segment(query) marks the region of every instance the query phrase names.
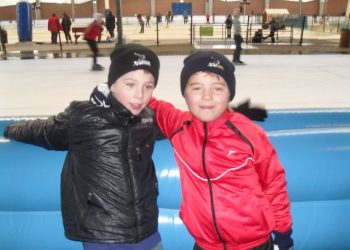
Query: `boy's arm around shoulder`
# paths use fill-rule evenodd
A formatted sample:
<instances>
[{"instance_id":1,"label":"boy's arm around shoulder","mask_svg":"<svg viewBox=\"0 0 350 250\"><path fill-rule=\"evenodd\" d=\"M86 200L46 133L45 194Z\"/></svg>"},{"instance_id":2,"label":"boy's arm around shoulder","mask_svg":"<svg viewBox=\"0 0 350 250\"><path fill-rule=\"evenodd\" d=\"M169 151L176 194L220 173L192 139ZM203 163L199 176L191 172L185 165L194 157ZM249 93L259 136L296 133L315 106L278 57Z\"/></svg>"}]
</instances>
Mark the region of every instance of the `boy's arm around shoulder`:
<instances>
[{"instance_id":1,"label":"boy's arm around shoulder","mask_svg":"<svg viewBox=\"0 0 350 250\"><path fill-rule=\"evenodd\" d=\"M13 124L8 125L4 130L4 137L15 140L21 142L38 146L42 147L49 150L68 150L68 139L69 119L73 104L69 108L55 116L51 116L46 119L29 120L17 122Z\"/></svg>"},{"instance_id":2,"label":"boy's arm around shoulder","mask_svg":"<svg viewBox=\"0 0 350 250\"><path fill-rule=\"evenodd\" d=\"M157 100L154 96L148 105L148 106L154 110L155 112L156 122L162 133L166 135L170 139L174 131L181 127L185 121L190 119L190 117L189 112L185 112L178 109L173 106L172 104L162 100Z\"/></svg>"}]
</instances>

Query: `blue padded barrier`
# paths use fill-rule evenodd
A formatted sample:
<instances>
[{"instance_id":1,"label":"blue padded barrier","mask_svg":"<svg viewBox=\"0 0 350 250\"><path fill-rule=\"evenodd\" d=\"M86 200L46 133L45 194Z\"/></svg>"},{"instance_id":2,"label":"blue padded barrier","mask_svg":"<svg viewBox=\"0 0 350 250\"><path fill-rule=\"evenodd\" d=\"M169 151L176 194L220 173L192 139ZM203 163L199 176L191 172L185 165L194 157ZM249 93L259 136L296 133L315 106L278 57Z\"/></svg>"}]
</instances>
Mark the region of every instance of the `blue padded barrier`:
<instances>
[{"instance_id":1,"label":"blue padded barrier","mask_svg":"<svg viewBox=\"0 0 350 250\"><path fill-rule=\"evenodd\" d=\"M262 124L267 131L270 139L277 151L280 159L286 170L290 198L292 202L293 234L296 250L350 249L350 181L350 110L335 110L331 113L329 110L270 111L268 120ZM48 151L40 148L13 141L4 140L0 138L0 227L2 232L0 236L0 250L16 249L58 249L63 250L82 249L81 243L67 240L64 236L60 212L59 188L60 184L60 174L64 159L65 152ZM179 176L169 140L164 140L156 143L153 157L155 162L160 191L158 202L160 208L159 227L163 244L165 250L192 249L193 241L179 217L178 210L181 199ZM0 121L0 134L6 124L14 122L13 118Z\"/></svg>"},{"instance_id":2,"label":"blue padded barrier","mask_svg":"<svg viewBox=\"0 0 350 250\"><path fill-rule=\"evenodd\" d=\"M346 128L318 129L289 130L274 132L268 132L269 139L277 150L279 158L285 168L288 182L288 188L291 201L305 201L328 200L350 199L350 127Z\"/></svg>"},{"instance_id":3,"label":"blue padded barrier","mask_svg":"<svg viewBox=\"0 0 350 250\"><path fill-rule=\"evenodd\" d=\"M268 119L264 122L256 122L260 125L267 131L278 130L298 129L311 128L325 128L346 127L350 127L350 109L302 109L300 110L273 110L268 112Z\"/></svg>"}]
</instances>

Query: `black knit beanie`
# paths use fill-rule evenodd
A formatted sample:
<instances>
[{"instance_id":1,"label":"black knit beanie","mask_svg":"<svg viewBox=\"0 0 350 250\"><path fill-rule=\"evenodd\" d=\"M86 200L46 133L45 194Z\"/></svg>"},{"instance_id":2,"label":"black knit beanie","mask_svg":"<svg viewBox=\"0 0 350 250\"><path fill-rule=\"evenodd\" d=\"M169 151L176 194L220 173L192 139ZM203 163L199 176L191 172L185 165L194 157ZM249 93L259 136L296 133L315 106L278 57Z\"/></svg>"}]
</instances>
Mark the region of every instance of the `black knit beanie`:
<instances>
[{"instance_id":1,"label":"black knit beanie","mask_svg":"<svg viewBox=\"0 0 350 250\"><path fill-rule=\"evenodd\" d=\"M141 45L135 44L127 44L119 46L113 50L110 56L111 60L108 77L108 83L109 88L119 77L131 71L142 69L149 71L153 75L155 79L155 87L158 80L160 63L157 55L151 50Z\"/></svg>"},{"instance_id":2,"label":"black knit beanie","mask_svg":"<svg viewBox=\"0 0 350 250\"><path fill-rule=\"evenodd\" d=\"M200 50L190 55L184 59L184 65L181 74L181 92L183 96L187 82L191 76L195 73L202 71L203 72L211 72L220 75L226 82L230 92L230 102L234 98L235 94L235 78L234 73L235 69L232 63L223 55L219 53L212 51Z\"/></svg>"}]
</instances>

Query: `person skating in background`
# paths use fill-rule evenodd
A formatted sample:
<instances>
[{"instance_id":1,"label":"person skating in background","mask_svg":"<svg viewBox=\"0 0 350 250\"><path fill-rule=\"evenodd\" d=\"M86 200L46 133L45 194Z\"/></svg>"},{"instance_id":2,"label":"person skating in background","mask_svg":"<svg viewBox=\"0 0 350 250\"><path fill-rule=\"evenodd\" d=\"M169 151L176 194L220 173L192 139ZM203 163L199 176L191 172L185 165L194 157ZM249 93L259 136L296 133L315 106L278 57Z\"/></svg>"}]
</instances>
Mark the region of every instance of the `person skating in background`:
<instances>
[{"instance_id":1,"label":"person skating in background","mask_svg":"<svg viewBox=\"0 0 350 250\"><path fill-rule=\"evenodd\" d=\"M95 13L93 16L94 20L89 25L86 29L84 33L84 37L93 54L93 59L92 70L101 70L105 69L101 65L97 63L98 51L97 38L98 40L100 36L103 29L102 25L103 23L103 15L99 13Z\"/></svg>"},{"instance_id":2,"label":"person skating in background","mask_svg":"<svg viewBox=\"0 0 350 250\"><path fill-rule=\"evenodd\" d=\"M270 28L270 32L268 36L264 37L264 39L267 39L269 36L271 39L271 43L275 43L275 32L277 32L278 28L278 24L275 18L273 17L269 23Z\"/></svg>"},{"instance_id":3,"label":"person skating in background","mask_svg":"<svg viewBox=\"0 0 350 250\"><path fill-rule=\"evenodd\" d=\"M236 64L244 64L244 62L240 60L241 54L241 49L242 51L241 45L243 41L243 37L241 35L241 30L240 15L240 11L239 9L235 9L233 14L234 16L233 21L234 37L235 47L233 55L233 63Z\"/></svg>"},{"instance_id":4,"label":"person skating in background","mask_svg":"<svg viewBox=\"0 0 350 250\"><path fill-rule=\"evenodd\" d=\"M112 41L114 41L115 34L114 33L115 28L116 24L115 16L114 16L110 10L109 9L107 14L106 21L106 28L109 33L110 39Z\"/></svg>"},{"instance_id":5,"label":"person skating in background","mask_svg":"<svg viewBox=\"0 0 350 250\"><path fill-rule=\"evenodd\" d=\"M154 164L151 157L153 152L155 141L160 135L159 130L154 124L154 113L147 105L151 99L158 80L159 70L159 59L153 51L141 45L121 45L111 53L111 61L108 77L108 87L111 91L109 97L110 102L109 106L98 107L89 101L75 101L63 112L44 120L25 121L10 125L4 129L4 137L42 147L49 150L67 150L66 158L61 175L61 202L63 223L66 237L72 240L82 241L84 250L162 250L161 238L158 229L158 208L157 204L158 186Z\"/></svg>"},{"instance_id":6,"label":"person skating in background","mask_svg":"<svg viewBox=\"0 0 350 250\"><path fill-rule=\"evenodd\" d=\"M67 43L71 42L72 44L72 39L70 34L71 26L72 23L70 17L66 14L68 13L64 12L63 15L61 22L61 25L65 36L66 42Z\"/></svg>"},{"instance_id":7,"label":"person skating in background","mask_svg":"<svg viewBox=\"0 0 350 250\"><path fill-rule=\"evenodd\" d=\"M49 18L48 21L48 29L51 33L51 43L53 44L57 44L58 42L57 43L58 32L59 32L61 28L60 22L58 18L54 12Z\"/></svg>"}]
</instances>

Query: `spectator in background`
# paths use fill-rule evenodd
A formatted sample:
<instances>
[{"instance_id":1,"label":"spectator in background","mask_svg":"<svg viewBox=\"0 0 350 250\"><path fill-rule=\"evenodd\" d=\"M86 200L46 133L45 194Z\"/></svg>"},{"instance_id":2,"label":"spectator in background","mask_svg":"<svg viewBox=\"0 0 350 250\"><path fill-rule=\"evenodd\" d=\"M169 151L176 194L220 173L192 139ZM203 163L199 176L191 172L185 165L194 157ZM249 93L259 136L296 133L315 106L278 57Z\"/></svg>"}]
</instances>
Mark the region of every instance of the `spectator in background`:
<instances>
[{"instance_id":1,"label":"spectator in background","mask_svg":"<svg viewBox=\"0 0 350 250\"><path fill-rule=\"evenodd\" d=\"M147 14L146 17L146 26L150 27L150 18L151 18L150 14Z\"/></svg>"},{"instance_id":2,"label":"spectator in background","mask_svg":"<svg viewBox=\"0 0 350 250\"><path fill-rule=\"evenodd\" d=\"M162 17L160 13L158 11L156 14L156 19L158 24L162 23Z\"/></svg>"},{"instance_id":3,"label":"spectator in background","mask_svg":"<svg viewBox=\"0 0 350 250\"><path fill-rule=\"evenodd\" d=\"M209 23L210 18L210 14L208 12L206 15L206 22Z\"/></svg>"},{"instance_id":4,"label":"spectator in background","mask_svg":"<svg viewBox=\"0 0 350 250\"><path fill-rule=\"evenodd\" d=\"M63 13L63 17L61 21L61 25L64 33L65 35L66 43L69 43L69 40L72 44L72 41L70 33L71 25L72 24L71 21L70 17L64 12Z\"/></svg>"},{"instance_id":5,"label":"spectator in background","mask_svg":"<svg viewBox=\"0 0 350 250\"><path fill-rule=\"evenodd\" d=\"M232 22L232 16L229 14L225 21L225 26L227 34L227 38L231 38L231 32L233 20Z\"/></svg>"},{"instance_id":6,"label":"spectator in background","mask_svg":"<svg viewBox=\"0 0 350 250\"><path fill-rule=\"evenodd\" d=\"M109 9L107 14L106 21L106 28L109 33L110 37L110 40L113 41L115 36L114 32L116 23L115 18L115 17Z\"/></svg>"},{"instance_id":7,"label":"spectator in background","mask_svg":"<svg viewBox=\"0 0 350 250\"><path fill-rule=\"evenodd\" d=\"M241 44L243 41L243 39L241 35L241 25L239 17L240 15L240 10L235 8L234 13L233 26L234 30L234 34L235 48L233 56L233 63L236 64L243 64L245 63L240 60L241 50Z\"/></svg>"},{"instance_id":8,"label":"spectator in background","mask_svg":"<svg viewBox=\"0 0 350 250\"><path fill-rule=\"evenodd\" d=\"M48 21L48 29L51 33L51 43L53 44L57 44L57 36L60 29L60 23L58 18L54 12L49 18Z\"/></svg>"},{"instance_id":9,"label":"spectator in background","mask_svg":"<svg viewBox=\"0 0 350 250\"><path fill-rule=\"evenodd\" d=\"M4 28L0 26L0 36L1 48L6 56L6 48L5 44L8 43L8 36L7 32Z\"/></svg>"},{"instance_id":10,"label":"spectator in background","mask_svg":"<svg viewBox=\"0 0 350 250\"><path fill-rule=\"evenodd\" d=\"M252 39L252 43L262 43L263 39L264 41L263 37L263 33L262 29L257 29L259 30L255 31L255 34L253 38Z\"/></svg>"},{"instance_id":11,"label":"spectator in background","mask_svg":"<svg viewBox=\"0 0 350 250\"><path fill-rule=\"evenodd\" d=\"M145 26L143 19L142 20L142 15L140 14L138 14L137 17L140 27L140 32L138 33L144 33L144 24Z\"/></svg>"},{"instance_id":12,"label":"spectator in background","mask_svg":"<svg viewBox=\"0 0 350 250\"><path fill-rule=\"evenodd\" d=\"M166 21L166 24L168 28L170 21L171 23L171 11L168 11L168 12L165 17Z\"/></svg>"},{"instance_id":13,"label":"spectator in background","mask_svg":"<svg viewBox=\"0 0 350 250\"><path fill-rule=\"evenodd\" d=\"M187 24L188 20L188 14L186 10L183 11L183 16L184 24Z\"/></svg>"},{"instance_id":14,"label":"spectator in background","mask_svg":"<svg viewBox=\"0 0 350 250\"><path fill-rule=\"evenodd\" d=\"M89 25L86 29L84 33L84 37L93 53L93 61L92 70L102 70L104 69L101 65L97 64L98 48L96 39L100 36L103 29L102 25L103 23L103 15L99 13L95 13L93 17L94 17L94 21L91 23Z\"/></svg>"}]
</instances>

